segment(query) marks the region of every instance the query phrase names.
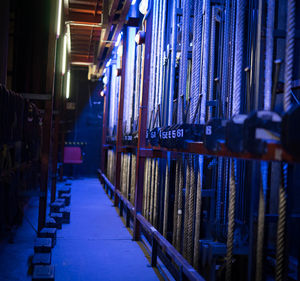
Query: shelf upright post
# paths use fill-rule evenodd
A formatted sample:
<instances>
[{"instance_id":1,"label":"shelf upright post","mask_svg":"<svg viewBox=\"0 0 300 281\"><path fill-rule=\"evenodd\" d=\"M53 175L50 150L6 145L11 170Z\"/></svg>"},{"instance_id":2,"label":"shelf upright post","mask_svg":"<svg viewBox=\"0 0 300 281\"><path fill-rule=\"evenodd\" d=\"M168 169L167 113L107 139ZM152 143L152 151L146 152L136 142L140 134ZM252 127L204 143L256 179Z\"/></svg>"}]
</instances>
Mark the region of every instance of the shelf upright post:
<instances>
[{"instance_id":1,"label":"shelf upright post","mask_svg":"<svg viewBox=\"0 0 300 281\"><path fill-rule=\"evenodd\" d=\"M106 90L104 91L103 102L103 117L102 136L102 140L101 155L101 159L100 168L103 173L105 173L105 166L107 162L107 150L106 146L107 130L108 119L109 103L110 90L109 87L110 84L108 82Z\"/></svg>"},{"instance_id":2,"label":"shelf upright post","mask_svg":"<svg viewBox=\"0 0 300 281\"><path fill-rule=\"evenodd\" d=\"M152 29L152 12L150 12L146 21L146 26L145 49L144 53L143 64L142 81L143 81L139 112L138 140L136 168L136 175L135 198L135 209L134 220L133 239L136 241L140 239L140 224L137 218L137 214L142 213L143 197L144 173L145 161L146 159L142 152L146 149L147 112L148 104L149 87L150 75L151 47Z\"/></svg>"},{"instance_id":3,"label":"shelf upright post","mask_svg":"<svg viewBox=\"0 0 300 281\"><path fill-rule=\"evenodd\" d=\"M125 88L125 76L126 70L125 72L126 65L127 55L127 31L125 26L123 33L123 48L122 61L121 66L122 64L121 83L118 104L118 118L117 129L116 150L116 180L115 184L114 205L118 207L119 199L119 198L116 191L120 190L121 168L121 159L122 147L123 125L124 98Z\"/></svg>"}]
</instances>

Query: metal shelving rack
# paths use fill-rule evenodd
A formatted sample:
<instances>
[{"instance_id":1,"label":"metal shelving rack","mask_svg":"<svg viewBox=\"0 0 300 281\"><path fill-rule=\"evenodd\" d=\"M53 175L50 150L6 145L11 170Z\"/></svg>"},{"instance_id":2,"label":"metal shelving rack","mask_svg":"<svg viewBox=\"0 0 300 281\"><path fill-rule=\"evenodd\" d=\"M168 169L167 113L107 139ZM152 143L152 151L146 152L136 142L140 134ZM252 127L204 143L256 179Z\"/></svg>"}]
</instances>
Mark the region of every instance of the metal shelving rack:
<instances>
[{"instance_id":1,"label":"metal shelving rack","mask_svg":"<svg viewBox=\"0 0 300 281\"><path fill-rule=\"evenodd\" d=\"M223 142L219 143L219 147L217 151L209 151L202 142L186 142L185 148L175 149L148 145L146 138L146 131L148 120L148 110L151 56L151 44L153 44L152 31L152 14L151 12L145 22L146 37L144 46L146 55L144 57L142 92L140 99L138 127L138 145L124 145L122 140L123 134L123 117L125 88L124 84L126 79L125 74L127 54L126 45L126 33L123 34L123 53L122 62L121 85L119 95L118 116L116 144L106 143L107 131L107 121L109 113L109 90L106 91L103 124L102 155L106 155L102 158L101 166L98 171L100 180L103 184L106 191L110 194L114 201L114 204L120 208L120 213L123 217L124 209L126 214L126 227L133 227L133 237L135 241L140 240L142 234L147 238L151 245L151 266L157 266L157 257L159 256L173 275L176 280L202 280L204 279L194 267L179 253L178 249L173 245L142 215L143 211L143 203L146 159L163 159L170 161L177 159L183 155L203 155L210 159L221 158L239 160L251 160L249 161L243 161L244 165L249 165L251 173L260 173L260 162L265 161L269 162L288 163L294 165L298 164L300 160L297 156L289 154L279 143L273 142L269 142L266 147L266 152L260 155L252 154L247 152L239 153L235 153L230 151ZM121 154L136 154L135 193L134 204L121 192ZM258 196L260 183L257 179L248 180L252 186L256 187L251 190L249 195L253 202L250 209L252 213L250 217L251 222L249 224L253 227L248 231L254 233L255 230L253 225L257 225L258 216L254 210L258 208L259 200ZM116 158L114 167L115 171L115 182L110 181L106 175L107 151L114 151ZM221 255L226 256L226 244L221 245L213 241L206 244L203 240L201 246L207 247L213 256L217 251ZM253 264L255 257L254 251L237 248L233 250L233 254L249 255L249 260L248 269L255 267ZM204 277L215 281L215 272L216 260L213 260L210 270L210 275ZM277 221L278 215L267 214L265 217L267 221ZM248 281L255 277L253 271L249 270L248 275ZM225 5L225 1L210 1L215 5ZM250 238L248 246L250 248L257 243ZM299 84L296 79L293 83L293 88L298 90ZM203 190L203 196L210 196L209 190ZM182 9L177 9L177 16L183 13ZM298 265L298 276L300 271ZM284 280L279 277L278 280Z\"/></svg>"}]
</instances>

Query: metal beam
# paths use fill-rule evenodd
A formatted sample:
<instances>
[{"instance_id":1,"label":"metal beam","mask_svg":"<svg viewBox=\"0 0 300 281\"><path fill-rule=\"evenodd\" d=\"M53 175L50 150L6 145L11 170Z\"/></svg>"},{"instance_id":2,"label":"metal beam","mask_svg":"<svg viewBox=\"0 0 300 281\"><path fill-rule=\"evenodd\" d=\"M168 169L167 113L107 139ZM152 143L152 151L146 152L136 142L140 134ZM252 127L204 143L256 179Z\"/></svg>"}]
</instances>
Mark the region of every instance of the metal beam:
<instances>
[{"instance_id":1,"label":"metal beam","mask_svg":"<svg viewBox=\"0 0 300 281\"><path fill-rule=\"evenodd\" d=\"M110 57L112 49L113 49L114 45L110 46L109 50L106 53L106 55L103 59L103 53L105 49L106 45L106 44L102 42L106 42L111 31L113 17L110 13L110 15L108 18L108 22L105 23L105 29L102 30L100 39L100 43L98 49L97 55L96 57L99 71L99 68L101 73L103 69L103 62L109 57ZM111 39L111 41L115 41L117 36L122 28L124 24L131 4L131 0L125 0L122 8L120 17L119 18L119 22L115 29L114 33ZM102 66L101 68L101 64L102 62Z\"/></svg>"},{"instance_id":2,"label":"metal beam","mask_svg":"<svg viewBox=\"0 0 300 281\"><path fill-rule=\"evenodd\" d=\"M80 5L91 6L95 7L96 5L96 1L81 1L75 0L71 0L69 1L71 5Z\"/></svg>"},{"instance_id":3,"label":"metal beam","mask_svg":"<svg viewBox=\"0 0 300 281\"><path fill-rule=\"evenodd\" d=\"M140 223L136 215L142 212L144 176L145 159L142 155L142 151L146 148L146 139L147 117L147 111L149 90L150 72L151 51L152 27L152 14L151 12L146 22L146 27L145 50L143 60L143 66L142 79L143 83L142 86L141 101L139 111L138 146L137 151L136 176L135 199L135 207L134 226L133 239L136 241L140 239Z\"/></svg>"},{"instance_id":4,"label":"metal beam","mask_svg":"<svg viewBox=\"0 0 300 281\"><path fill-rule=\"evenodd\" d=\"M107 150L105 147L106 143L107 131L108 118L109 108L109 99L110 91L109 86L110 88L110 83L108 83L105 95L104 96L103 116L102 139L101 158L100 169L103 171L105 171L105 164L107 160L106 157Z\"/></svg>"},{"instance_id":5,"label":"metal beam","mask_svg":"<svg viewBox=\"0 0 300 281\"><path fill-rule=\"evenodd\" d=\"M76 5L75 8L73 4L69 9L70 12L78 13L87 14L95 15L95 11L92 9L87 9L87 7L83 6L79 5L81 6ZM102 13L101 11L97 11L96 13L97 15L101 15Z\"/></svg>"},{"instance_id":6,"label":"metal beam","mask_svg":"<svg viewBox=\"0 0 300 281\"><path fill-rule=\"evenodd\" d=\"M87 14L83 14L79 13L70 12L68 16L67 17L67 21L79 22L84 23L89 23L100 24L101 22L101 16L99 15L95 16Z\"/></svg>"},{"instance_id":7,"label":"metal beam","mask_svg":"<svg viewBox=\"0 0 300 281\"><path fill-rule=\"evenodd\" d=\"M80 62L78 61L88 63L93 63L93 58L92 56L84 55L79 55L75 54L77 55L71 55L71 58L72 62Z\"/></svg>"},{"instance_id":8,"label":"metal beam","mask_svg":"<svg viewBox=\"0 0 300 281\"><path fill-rule=\"evenodd\" d=\"M124 30L123 48L122 65L121 85L120 90L118 105L118 118L117 129L116 150L116 190L120 190L121 168L121 157L122 139L123 131L122 133L123 125L123 115L124 103L125 81L125 72L127 56L127 41L126 30ZM118 197L114 195L114 205L117 206L118 204Z\"/></svg>"}]
</instances>

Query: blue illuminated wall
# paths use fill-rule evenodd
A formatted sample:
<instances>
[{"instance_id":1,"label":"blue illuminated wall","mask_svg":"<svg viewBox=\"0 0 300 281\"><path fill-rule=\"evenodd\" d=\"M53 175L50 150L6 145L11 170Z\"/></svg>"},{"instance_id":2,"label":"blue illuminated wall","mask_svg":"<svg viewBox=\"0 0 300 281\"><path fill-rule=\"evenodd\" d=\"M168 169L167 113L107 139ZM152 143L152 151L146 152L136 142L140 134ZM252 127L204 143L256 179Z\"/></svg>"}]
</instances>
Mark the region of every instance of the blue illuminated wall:
<instances>
[{"instance_id":1,"label":"blue illuminated wall","mask_svg":"<svg viewBox=\"0 0 300 281\"><path fill-rule=\"evenodd\" d=\"M71 69L71 80L70 101L76 104L75 110L67 110L66 115L66 132L65 141L69 144L75 142L76 147L78 142L87 144L82 146L83 156L83 164L73 166L66 164L64 166L65 175L82 176L95 176L100 164L102 126L103 114L103 99L100 95L100 91L102 90L102 86L99 81L95 82L89 81L87 78L87 70L77 70Z\"/></svg>"}]
</instances>

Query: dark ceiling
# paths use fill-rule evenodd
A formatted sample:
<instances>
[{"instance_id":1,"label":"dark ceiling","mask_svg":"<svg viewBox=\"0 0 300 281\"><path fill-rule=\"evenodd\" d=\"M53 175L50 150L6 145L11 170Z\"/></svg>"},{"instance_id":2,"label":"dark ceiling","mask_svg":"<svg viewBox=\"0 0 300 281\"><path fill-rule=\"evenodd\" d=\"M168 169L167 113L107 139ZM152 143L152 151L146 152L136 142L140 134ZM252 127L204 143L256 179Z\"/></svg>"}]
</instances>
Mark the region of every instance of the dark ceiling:
<instances>
[{"instance_id":1,"label":"dark ceiling","mask_svg":"<svg viewBox=\"0 0 300 281\"><path fill-rule=\"evenodd\" d=\"M113 49L116 39L124 24L131 4L131 0L64 0L64 5L65 23L69 23L71 38L71 65L86 65L88 64L95 65L95 72L101 73L104 67L105 63L108 59Z\"/></svg>"}]
</instances>

